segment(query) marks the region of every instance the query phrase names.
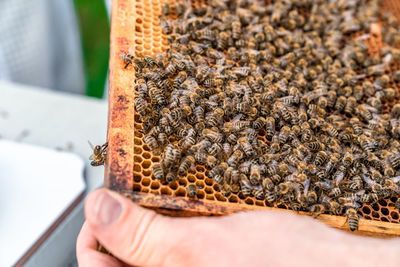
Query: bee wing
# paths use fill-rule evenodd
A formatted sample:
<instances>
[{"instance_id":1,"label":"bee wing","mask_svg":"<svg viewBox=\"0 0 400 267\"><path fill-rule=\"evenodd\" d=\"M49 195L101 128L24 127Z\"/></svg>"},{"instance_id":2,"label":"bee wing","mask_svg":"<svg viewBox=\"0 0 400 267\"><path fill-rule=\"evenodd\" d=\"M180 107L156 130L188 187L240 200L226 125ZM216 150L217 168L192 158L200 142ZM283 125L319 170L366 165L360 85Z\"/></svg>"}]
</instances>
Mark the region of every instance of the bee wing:
<instances>
[{"instance_id":1,"label":"bee wing","mask_svg":"<svg viewBox=\"0 0 400 267\"><path fill-rule=\"evenodd\" d=\"M88 139L88 143L92 150L93 149L94 151L94 146Z\"/></svg>"},{"instance_id":2,"label":"bee wing","mask_svg":"<svg viewBox=\"0 0 400 267\"><path fill-rule=\"evenodd\" d=\"M88 143L92 150L94 150L94 146L88 139ZM94 160L94 155L92 154L89 158L89 160Z\"/></svg>"}]
</instances>

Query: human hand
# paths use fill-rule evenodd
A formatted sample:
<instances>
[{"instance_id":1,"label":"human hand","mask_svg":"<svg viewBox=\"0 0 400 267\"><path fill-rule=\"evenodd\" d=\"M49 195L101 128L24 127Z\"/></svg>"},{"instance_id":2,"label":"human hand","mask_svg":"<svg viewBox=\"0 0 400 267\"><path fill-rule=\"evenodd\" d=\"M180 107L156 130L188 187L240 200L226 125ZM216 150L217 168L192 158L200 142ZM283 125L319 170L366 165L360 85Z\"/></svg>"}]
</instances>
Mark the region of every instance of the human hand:
<instances>
[{"instance_id":1,"label":"human hand","mask_svg":"<svg viewBox=\"0 0 400 267\"><path fill-rule=\"evenodd\" d=\"M259 211L216 217L173 218L159 215L152 211L140 207L121 195L106 189L99 189L89 195L85 204L86 221L82 228L77 241L77 255L79 266L124 266L128 265L141 266L364 266L397 266L397 255L400 245L398 239L386 240L355 236L326 226L309 217L296 215L288 212L270 211ZM97 251L97 240L119 260Z\"/></svg>"}]
</instances>

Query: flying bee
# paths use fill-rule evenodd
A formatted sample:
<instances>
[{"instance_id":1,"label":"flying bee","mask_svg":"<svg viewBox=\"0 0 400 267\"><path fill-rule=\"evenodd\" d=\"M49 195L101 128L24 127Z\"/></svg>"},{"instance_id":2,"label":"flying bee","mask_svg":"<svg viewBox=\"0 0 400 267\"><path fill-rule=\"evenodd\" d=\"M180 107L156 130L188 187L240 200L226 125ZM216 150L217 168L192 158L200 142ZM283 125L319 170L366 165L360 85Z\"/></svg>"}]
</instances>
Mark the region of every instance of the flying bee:
<instances>
[{"instance_id":1,"label":"flying bee","mask_svg":"<svg viewBox=\"0 0 400 267\"><path fill-rule=\"evenodd\" d=\"M196 185L192 184L191 184L189 185L188 185L186 189L188 197L193 198L197 195L198 189Z\"/></svg>"},{"instance_id":2,"label":"flying bee","mask_svg":"<svg viewBox=\"0 0 400 267\"><path fill-rule=\"evenodd\" d=\"M129 54L122 54L121 57L121 59L124 63L125 64L124 69L126 69L129 65L133 64L133 59L135 58L131 55Z\"/></svg>"},{"instance_id":3,"label":"flying bee","mask_svg":"<svg viewBox=\"0 0 400 267\"><path fill-rule=\"evenodd\" d=\"M179 174L182 175L191 168L191 166L195 163L195 159L191 156L188 156L184 158L179 167Z\"/></svg>"},{"instance_id":4,"label":"flying bee","mask_svg":"<svg viewBox=\"0 0 400 267\"><path fill-rule=\"evenodd\" d=\"M108 144L108 142L100 146L101 145L98 145L94 146L89 140L88 142L90 146L93 151L92 155L89 158L90 161L91 159L91 166L97 166L104 165L104 164L106 160Z\"/></svg>"},{"instance_id":5,"label":"flying bee","mask_svg":"<svg viewBox=\"0 0 400 267\"><path fill-rule=\"evenodd\" d=\"M153 174L156 180L162 180L164 177L164 171L162 165L158 163L154 163L152 169Z\"/></svg>"},{"instance_id":6,"label":"flying bee","mask_svg":"<svg viewBox=\"0 0 400 267\"><path fill-rule=\"evenodd\" d=\"M347 208L346 213L346 217L348 222L349 228L352 231L358 230L359 224L359 218L357 212L354 208Z\"/></svg>"}]
</instances>

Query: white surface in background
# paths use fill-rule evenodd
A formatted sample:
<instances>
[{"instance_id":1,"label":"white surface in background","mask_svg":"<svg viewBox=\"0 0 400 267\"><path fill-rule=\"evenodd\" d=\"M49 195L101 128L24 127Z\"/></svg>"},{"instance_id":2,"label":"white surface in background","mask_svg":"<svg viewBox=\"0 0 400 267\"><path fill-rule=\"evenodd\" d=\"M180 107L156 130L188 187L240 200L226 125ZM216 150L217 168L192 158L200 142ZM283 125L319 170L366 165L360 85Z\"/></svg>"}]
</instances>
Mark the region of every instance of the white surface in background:
<instances>
[{"instance_id":1,"label":"white surface in background","mask_svg":"<svg viewBox=\"0 0 400 267\"><path fill-rule=\"evenodd\" d=\"M103 144L106 140L107 114L107 102L103 100L87 97L45 90L35 87L0 81L0 138L22 142L50 148L54 149L58 147L70 151L79 155L85 161L86 167L86 174L89 191L102 185L104 177L104 167L91 167L88 159L92 152L87 141L89 140L94 144Z\"/></svg>"},{"instance_id":2,"label":"white surface in background","mask_svg":"<svg viewBox=\"0 0 400 267\"><path fill-rule=\"evenodd\" d=\"M83 177L84 162L77 156L73 154L30 145L0 140L0 266L9 266L15 263L51 225L79 195L85 188Z\"/></svg>"}]
</instances>

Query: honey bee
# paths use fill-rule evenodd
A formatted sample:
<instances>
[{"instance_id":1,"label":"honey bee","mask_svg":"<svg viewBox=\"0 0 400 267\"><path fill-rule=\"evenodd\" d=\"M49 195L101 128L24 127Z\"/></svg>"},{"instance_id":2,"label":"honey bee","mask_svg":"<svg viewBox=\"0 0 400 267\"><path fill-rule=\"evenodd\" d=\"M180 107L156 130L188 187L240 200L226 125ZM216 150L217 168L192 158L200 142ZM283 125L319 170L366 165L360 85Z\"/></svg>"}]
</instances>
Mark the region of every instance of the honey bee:
<instances>
[{"instance_id":1,"label":"honey bee","mask_svg":"<svg viewBox=\"0 0 400 267\"><path fill-rule=\"evenodd\" d=\"M197 195L198 189L196 185L192 184L191 184L189 185L188 185L186 189L188 197L193 198Z\"/></svg>"},{"instance_id":2,"label":"honey bee","mask_svg":"<svg viewBox=\"0 0 400 267\"><path fill-rule=\"evenodd\" d=\"M156 180L162 180L164 177L164 171L162 165L158 163L154 163L152 169L153 174Z\"/></svg>"},{"instance_id":3,"label":"honey bee","mask_svg":"<svg viewBox=\"0 0 400 267\"><path fill-rule=\"evenodd\" d=\"M170 4L168 3L164 3L162 6L161 10L163 15L165 16L169 16L170 14L170 9L171 11Z\"/></svg>"},{"instance_id":4,"label":"honey bee","mask_svg":"<svg viewBox=\"0 0 400 267\"><path fill-rule=\"evenodd\" d=\"M261 181L260 166L255 164L252 164L250 170L250 176L249 180L252 185L256 185L260 184Z\"/></svg>"},{"instance_id":5,"label":"honey bee","mask_svg":"<svg viewBox=\"0 0 400 267\"><path fill-rule=\"evenodd\" d=\"M253 147L249 142L246 137L243 137L238 139L238 144L240 144L243 149L244 153L249 157L251 157L255 156L255 151Z\"/></svg>"},{"instance_id":6,"label":"honey bee","mask_svg":"<svg viewBox=\"0 0 400 267\"><path fill-rule=\"evenodd\" d=\"M321 166L327 161L328 157L327 153L323 151L318 151L316 156L315 159L314 164L317 166Z\"/></svg>"},{"instance_id":7,"label":"honey bee","mask_svg":"<svg viewBox=\"0 0 400 267\"><path fill-rule=\"evenodd\" d=\"M308 148L313 151L318 151L323 150L325 149L325 145L323 143L316 141L312 142L311 142L307 144Z\"/></svg>"},{"instance_id":8,"label":"honey bee","mask_svg":"<svg viewBox=\"0 0 400 267\"><path fill-rule=\"evenodd\" d=\"M178 171L180 175L182 175L191 168L192 165L194 164L195 160L192 156L188 156L184 158L179 167L179 169Z\"/></svg>"},{"instance_id":9,"label":"honey bee","mask_svg":"<svg viewBox=\"0 0 400 267\"><path fill-rule=\"evenodd\" d=\"M313 217L316 218L325 212L325 207L321 204L315 204L310 207L310 211Z\"/></svg>"},{"instance_id":10,"label":"honey bee","mask_svg":"<svg viewBox=\"0 0 400 267\"><path fill-rule=\"evenodd\" d=\"M277 152L280 150L279 139L279 134L276 133L272 138L271 147L270 145L271 151L272 151L276 153Z\"/></svg>"},{"instance_id":11,"label":"honey bee","mask_svg":"<svg viewBox=\"0 0 400 267\"><path fill-rule=\"evenodd\" d=\"M108 142L100 146L101 145L98 145L94 146L90 141L88 141L89 145L93 151L92 155L89 158L90 161L91 159L91 166L99 166L104 165L107 155Z\"/></svg>"},{"instance_id":12,"label":"honey bee","mask_svg":"<svg viewBox=\"0 0 400 267\"><path fill-rule=\"evenodd\" d=\"M347 209L346 210L346 216L349 227L350 230L353 231L358 230L359 224L359 218L357 212L354 208L349 208Z\"/></svg>"},{"instance_id":13,"label":"honey bee","mask_svg":"<svg viewBox=\"0 0 400 267\"><path fill-rule=\"evenodd\" d=\"M272 117L268 117L265 119L266 127L266 133L265 135L268 140L271 140L274 135L275 131L275 119Z\"/></svg>"},{"instance_id":14,"label":"honey bee","mask_svg":"<svg viewBox=\"0 0 400 267\"><path fill-rule=\"evenodd\" d=\"M128 66L133 64L133 61L134 57L132 55L128 54L122 54L121 57L121 59L124 63L125 64L124 68L125 70Z\"/></svg>"},{"instance_id":15,"label":"honey bee","mask_svg":"<svg viewBox=\"0 0 400 267\"><path fill-rule=\"evenodd\" d=\"M336 99L335 108L335 109L339 111L343 111L343 110L345 107L347 103L347 100L345 96L340 96Z\"/></svg>"},{"instance_id":16,"label":"honey bee","mask_svg":"<svg viewBox=\"0 0 400 267\"><path fill-rule=\"evenodd\" d=\"M223 139L223 135L220 133L209 129L205 129L202 131L202 135L206 137L211 140L211 141L219 144L222 143Z\"/></svg>"},{"instance_id":17,"label":"honey bee","mask_svg":"<svg viewBox=\"0 0 400 267\"><path fill-rule=\"evenodd\" d=\"M287 126L283 126L279 134L279 144L282 145L286 143L290 134L290 128Z\"/></svg>"},{"instance_id":18,"label":"honey bee","mask_svg":"<svg viewBox=\"0 0 400 267\"><path fill-rule=\"evenodd\" d=\"M390 163L393 168L394 169L396 169L400 168L400 155L394 153L390 155L389 158L388 157Z\"/></svg>"}]
</instances>

